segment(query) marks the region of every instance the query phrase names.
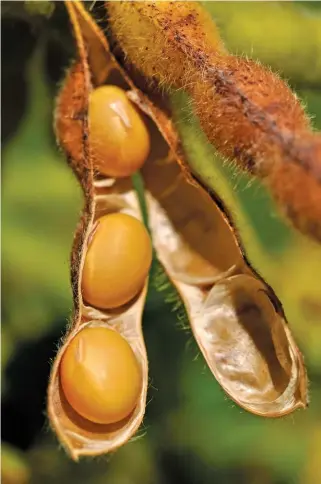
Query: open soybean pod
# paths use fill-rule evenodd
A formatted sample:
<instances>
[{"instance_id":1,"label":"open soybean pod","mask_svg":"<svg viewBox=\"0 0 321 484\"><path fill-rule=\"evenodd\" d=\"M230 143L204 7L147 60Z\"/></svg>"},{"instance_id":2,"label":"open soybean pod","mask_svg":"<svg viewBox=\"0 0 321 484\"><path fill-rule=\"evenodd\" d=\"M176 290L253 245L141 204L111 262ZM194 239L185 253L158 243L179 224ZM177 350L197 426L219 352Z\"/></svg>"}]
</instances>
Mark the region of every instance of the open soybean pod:
<instances>
[{"instance_id":1,"label":"open soybean pod","mask_svg":"<svg viewBox=\"0 0 321 484\"><path fill-rule=\"evenodd\" d=\"M146 293L148 273L152 255L151 242L147 231L142 223L138 200L129 177L115 179L99 174L93 163L97 150L92 144L88 108L93 90L104 82L115 66L106 42L95 24L79 2L66 2L77 45L79 59L70 70L58 98L55 120L57 137L82 185L85 197L85 204L82 218L76 233L71 260L71 275L75 308L73 319L53 364L48 391L48 413L50 422L60 441L75 460L84 455L96 455L113 451L131 438L141 424L145 410L148 381L148 362L141 328L142 316Z\"/></svg>"},{"instance_id":2,"label":"open soybean pod","mask_svg":"<svg viewBox=\"0 0 321 484\"><path fill-rule=\"evenodd\" d=\"M228 217L212 197L195 183L188 183L177 163L146 164L143 171L147 193L150 225L154 244L160 261L184 302L195 339L211 371L224 390L236 403L252 413L267 417L279 417L307 405L307 382L302 357L294 341L284 315L281 305L273 291L255 272L248 264Z\"/></svg>"}]
</instances>

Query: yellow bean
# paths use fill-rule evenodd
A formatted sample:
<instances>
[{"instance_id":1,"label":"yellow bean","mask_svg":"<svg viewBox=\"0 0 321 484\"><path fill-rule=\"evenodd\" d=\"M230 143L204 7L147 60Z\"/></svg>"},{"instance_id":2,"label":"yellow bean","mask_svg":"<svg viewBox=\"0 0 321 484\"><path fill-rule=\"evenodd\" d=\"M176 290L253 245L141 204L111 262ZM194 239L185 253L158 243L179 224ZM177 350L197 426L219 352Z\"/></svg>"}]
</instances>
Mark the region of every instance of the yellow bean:
<instances>
[{"instance_id":1,"label":"yellow bean","mask_svg":"<svg viewBox=\"0 0 321 484\"><path fill-rule=\"evenodd\" d=\"M131 347L123 337L115 331L104 327L87 327L79 332L73 339L67 348L62 358L60 369L60 375L62 387L67 400L74 410L83 417L95 423L107 424L118 422L128 416L137 404L141 388L141 372L135 355Z\"/></svg>"},{"instance_id":2,"label":"yellow bean","mask_svg":"<svg viewBox=\"0 0 321 484\"><path fill-rule=\"evenodd\" d=\"M124 177L132 175L135 171L139 170L147 158L150 148L150 139L148 131L141 117L135 107L129 100L124 91L118 87L109 85L100 87L93 91L90 96L89 107L89 136L91 151L94 167L102 173L108 176L116 177Z\"/></svg>"},{"instance_id":3,"label":"yellow bean","mask_svg":"<svg viewBox=\"0 0 321 484\"><path fill-rule=\"evenodd\" d=\"M152 256L152 248L149 235L143 224L137 218L121 213L107 214L99 219L92 235L92 239L88 248L84 264L82 276L82 292L84 300L92 306L104 309L119 307L132 299L143 286L151 264Z\"/></svg>"}]
</instances>

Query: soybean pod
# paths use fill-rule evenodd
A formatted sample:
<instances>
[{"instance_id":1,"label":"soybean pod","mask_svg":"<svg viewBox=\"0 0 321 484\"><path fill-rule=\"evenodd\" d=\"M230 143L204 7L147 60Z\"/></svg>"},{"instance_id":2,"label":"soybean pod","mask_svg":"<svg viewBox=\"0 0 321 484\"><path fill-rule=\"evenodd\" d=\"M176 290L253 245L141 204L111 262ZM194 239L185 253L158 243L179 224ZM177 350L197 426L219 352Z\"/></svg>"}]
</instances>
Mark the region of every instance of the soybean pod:
<instances>
[{"instance_id":1,"label":"soybean pod","mask_svg":"<svg viewBox=\"0 0 321 484\"><path fill-rule=\"evenodd\" d=\"M279 417L307 406L307 379L303 359L292 335L281 304L273 290L250 264L228 209L216 193L207 190L191 171L179 136L172 121L166 96L145 83L127 66L128 71L118 62L110 50L106 39L80 2L66 2L76 41L79 59L71 68L58 98L56 116L57 138L83 188L85 201L82 219L77 230L71 260L72 283L75 307L73 319L53 365L48 393L48 412L51 423L60 440L75 460L84 455L95 455L111 452L127 442L139 428L145 412L148 378L148 364L142 329L142 317L152 256L152 242L157 257L185 305L193 335L211 372L228 395L240 406L250 412L264 417ZM151 238L143 223L137 196L130 177L139 168L143 177Z\"/></svg>"},{"instance_id":2,"label":"soybean pod","mask_svg":"<svg viewBox=\"0 0 321 484\"><path fill-rule=\"evenodd\" d=\"M58 98L55 116L57 138L83 188L85 201L82 219L76 232L71 261L71 278L75 306L73 318L53 364L48 391L48 412L50 421L62 444L75 460L84 455L95 455L113 451L129 439L140 426L145 411L148 377L148 364L141 323L152 253L150 236L142 221L138 200L129 175L144 162L149 150L149 134L137 109L119 87L99 86L104 76L100 76L102 64L95 64L100 46L100 40L94 42L91 49L87 50L88 40L93 35L97 36L94 25L81 6L66 2L74 31L80 58L71 68ZM128 155L138 134L142 142L132 157ZM111 73L110 65L104 71L107 76ZM104 43L104 52L109 53Z\"/></svg>"}]
</instances>

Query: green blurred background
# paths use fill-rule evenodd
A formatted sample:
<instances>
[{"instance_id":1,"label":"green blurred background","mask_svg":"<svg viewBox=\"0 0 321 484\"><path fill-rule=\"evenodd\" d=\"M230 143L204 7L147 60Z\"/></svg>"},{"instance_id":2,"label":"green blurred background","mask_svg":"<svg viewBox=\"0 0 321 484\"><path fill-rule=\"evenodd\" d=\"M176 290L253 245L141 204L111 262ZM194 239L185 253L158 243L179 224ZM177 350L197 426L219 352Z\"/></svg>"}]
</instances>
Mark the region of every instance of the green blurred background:
<instances>
[{"instance_id":1,"label":"green blurred background","mask_svg":"<svg viewBox=\"0 0 321 484\"><path fill-rule=\"evenodd\" d=\"M310 408L280 420L264 420L246 413L232 403L224 394L205 365L190 332L181 330L184 312L174 311L176 304L170 287L160 292L160 279L153 276L144 316L144 330L150 363L150 384L146 419L136 438L114 455L74 463L64 453L49 428L45 412L46 389L50 366L72 310L72 302L69 281L69 254L74 231L82 209L82 196L76 180L56 146L52 126L54 99L67 66L74 54L72 38L63 2L2 2L2 353L2 483L7 484L41 483L176 484L318 484L321 479L321 248L286 226L266 191L257 183L249 185L247 179L227 168L222 169L219 161L193 124L186 121L186 111L181 112L183 100L178 96L176 113L191 160L201 160L215 168L223 195L229 202L244 238L250 259L275 290L281 300L298 343L304 354L309 374L311 402ZM321 3L308 2L284 3L203 2L221 28L222 36L233 53L245 53L270 65L286 79L304 101L316 127L321 129ZM100 2L90 2L100 19L104 16Z\"/></svg>"}]
</instances>

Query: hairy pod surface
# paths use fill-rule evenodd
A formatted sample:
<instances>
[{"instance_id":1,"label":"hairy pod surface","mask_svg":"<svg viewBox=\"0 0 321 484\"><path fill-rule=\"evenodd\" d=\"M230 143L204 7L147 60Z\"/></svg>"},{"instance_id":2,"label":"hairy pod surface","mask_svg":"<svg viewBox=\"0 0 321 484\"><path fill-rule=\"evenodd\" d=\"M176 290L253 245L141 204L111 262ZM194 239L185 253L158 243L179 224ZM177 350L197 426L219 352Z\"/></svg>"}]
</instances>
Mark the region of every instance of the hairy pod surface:
<instances>
[{"instance_id":1,"label":"hairy pod surface","mask_svg":"<svg viewBox=\"0 0 321 484\"><path fill-rule=\"evenodd\" d=\"M134 2L106 2L113 34L125 55L126 62L132 65L159 87L167 89L185 89L190 95L194 110L207 137L220 154L234 161L242 169L264 181L285 214L297 229L321 242L321 134L313 133L308 119L299 101L286 84L268 69L249 59L229 55L224 48L213 21L197 2ZM289 185L292 180L301 184L301 190L290 190ZM132 27L131 36L127 35L127 27L131 23ZM310 193L308 199L302 193Z\"/></svg>"},{"instance_id":2,"label":"hairy pod surface","mask_svg":"<svg viewBox=\"0 0 321 484\"><path fill-rule=\"evenodd\" d=\"M195 339L211 371L221 386L236 403L250 412L267 417L279 417L307 405L307 382L302 356L293 339L280 303L273 291L248 263L243 248L222 200L205 190L189 171L180 139L161 101L157 106L141 91L136 88L131 79L110 53L106 41L79 2L66 2L75 33L80 60L71 70L58 100L56 130L58 138L83 186L86 200L83 219L77 231L72 258L72 279L75 303L75 316L53 366L48 393L48 412L53 428L74 459L82 455L94 455L110 452L127 442L140 425L145 411L147 386L147 359L141 326L141 318L146 292L147 279L142 289L137 283L134 298L118 300L112 307L83 297L86 274L86 260L99 232L99 220L129 216L140 220L141 216L136 195L128 178L114 180L97 174L94 169L88 117L89 97L94 88L108 80L108 65L117 70L129 88L125 95L150 118L151 152L142 169L151 234L158 258L184 302ZM113 417L113 423L101 423L107 416L102 417L113 397L106 392L104 406L92 409L87 390L98 382L98 394L105 383L98 378L84 378L84 388L67 390L71 372L83 371L83 365L75 362L75 345L83 333L97 327L114 332L129 345L139 368L140 386L136 384L125 406L128 412L135 399L133 410L119 422ZM144 268L146 274L150 260L150 248L144 234L138 244L148 262ZM89 365L109 365L106 355L97 364L94 353L90 352ZM112 256L114 242L104 233L102 237ZM128 240L126 234L117 245L124 244L127 258ZM101 272L107 274L116 260L111 260ZM87 286L92 287L95 279L99 286L99 277L91 280ZM200 49L205 41L200 38ZM192 8L186 3L186 9Z\"/></svg>"}]
</instances>

